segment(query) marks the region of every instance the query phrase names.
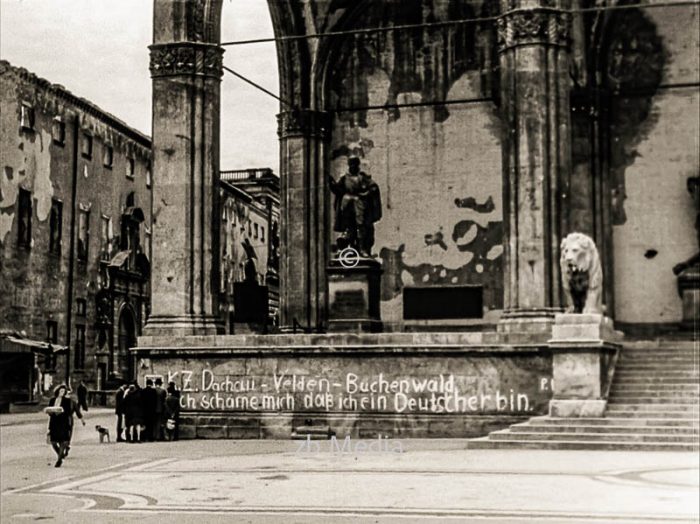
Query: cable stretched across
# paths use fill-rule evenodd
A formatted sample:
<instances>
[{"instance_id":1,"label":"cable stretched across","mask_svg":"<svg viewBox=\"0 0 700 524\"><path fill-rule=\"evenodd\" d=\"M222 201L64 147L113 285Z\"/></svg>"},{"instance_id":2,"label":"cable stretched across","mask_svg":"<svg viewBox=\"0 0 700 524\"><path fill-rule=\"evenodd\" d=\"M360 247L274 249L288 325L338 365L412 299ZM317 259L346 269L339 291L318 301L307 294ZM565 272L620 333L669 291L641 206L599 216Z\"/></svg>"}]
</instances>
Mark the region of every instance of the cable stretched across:
<instances>
[{"instance_id":1,"label":"cable stretched across","mask_svg":"<svg viewBox=\"0 0 700 524\"><path fill-rule=\"evenodd\" d=\"M441 27L488 22L493 22L502 17L503 15L472 18L435 22L430 22L383 27L378 27L316 33L305 35L293 35L223 42L219 46L233 46L275 42L326 38L340 36L366 34L397 31L433 27ZM631 4L611 6L599 6L562 11L574 14L583 14L587 13L636 9L650 9L689 6L700 6L700 0L678 0L652 4Z\"/></svg>"}]
</instances>

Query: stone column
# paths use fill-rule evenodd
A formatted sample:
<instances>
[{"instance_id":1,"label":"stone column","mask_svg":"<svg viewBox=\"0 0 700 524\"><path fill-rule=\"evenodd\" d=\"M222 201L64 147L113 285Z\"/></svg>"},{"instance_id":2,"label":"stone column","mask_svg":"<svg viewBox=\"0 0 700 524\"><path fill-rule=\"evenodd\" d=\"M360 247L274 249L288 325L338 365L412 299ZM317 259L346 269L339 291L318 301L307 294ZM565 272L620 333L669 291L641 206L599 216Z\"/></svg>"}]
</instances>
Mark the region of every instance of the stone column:
<instances>
[{"instance_id":1,"label":"stone column","mask_svg":"<svg viewBox=\"0 0 700 524\"><path fill-rule=\"evenodd\" d=\"M327 322L327 290L325 270L328 256L329 221L324 146L329 130L329 118L327 113L303 109L295 109L278 114L281 159L280 168L281 198L280 221L280 325L283 331L305 330L325 331Z\"/></svg>"},{"instance_id":2,"label":"stone column","mask_svg":"<svg viewBox=\"0 0 700 524\"><path fill-rule=\"evenodd\" d=\"M217 298L219 275L219 212L218 207L220 88L223 50L214 42L203 41L202 16L195 16L184 9L201 9L200 4L156 1L154 19L154 43L150 48L150 69L153 81L153 220L152 302L151 313L144 331L144 335L207 335L223 333L223 325L219 320Z\"/></svg>"},{"instance_id":3,"label":"stone column","mask_svg":"<svg viewBox=\"0 0 700 524\"><path fill-rule=\"evenodd\" d=\"M565 189L560 186L560 180L568 180L571 167L570 154L569 64L571 15L562 9L568 7L568 0L501 0L502 15L497 26L501 74L501 94L504 129L503 149L505 248L504 316L500 327L502 331L538 331L549 337L554 314L560 307L559 245L565 217L561 210L566 201Z\"/></svg>"}]
</instances>

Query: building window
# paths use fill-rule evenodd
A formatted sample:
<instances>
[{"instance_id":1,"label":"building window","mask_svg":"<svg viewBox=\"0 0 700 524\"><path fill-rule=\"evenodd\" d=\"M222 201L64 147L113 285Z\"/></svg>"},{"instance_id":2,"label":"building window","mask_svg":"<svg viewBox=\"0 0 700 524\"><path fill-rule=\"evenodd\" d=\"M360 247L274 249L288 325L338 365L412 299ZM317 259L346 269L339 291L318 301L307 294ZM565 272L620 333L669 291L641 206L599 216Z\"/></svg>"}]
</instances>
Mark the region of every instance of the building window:
<instances>
[{"instance_id":1,"label":"building window","mask_svg":"<svg viewBox=\"0 0 700 524\"><path fill-rule=\"evenodd\" d=\"M85 325L76 325L76 334L75 347L74 364L75 368L80 370L84 369L85 361Z\"/></svg>"},{"instance_id":2,"label":"building window","mask_svg":"<svg viewBox=\"0 0 700 524\"><path fill-rule=\"evenodd\" d=\"M260 237L262 242L266 241L265 240L265 227L261 227L260 230Z\"/></svg>"},{"instance_id":3,"label":"building window","mask_svg":"<svg viewBox=\"0 0 700 524\"><path fill-rule=\"evenodd\" d=\"M135 162L134 158L127 158L127 169L126 176L129 178L134 178L135 172Z\"/></svg>"},{"instance_id":4,"label":"building window","mask_svg":"<svg viewBox=\"0 0 700 524\"><path fill-rule=\"evenodd\" d=\"M147 188L151 188L152 182L151 168L150 163L146 171L146 184Z\"/></svg>"},{"instance_id":5,"label":"building window","mask_svg":"<svg viewBox=\"0 0 700 524\"><path fill-rule=\"evenodd\" d=\"M100 254L102 260L111 260L112 248L113 229L111 217L102 215L101 220L101 250Z\"/></svg>"},{"instance_id":6,"label":"building window","mask_svg":"<svg viewBox=\"0 0 700 524\"><path fill-rule=\"evenodd\" d=\"M59 117L55 117L52 123L52 136L54 144L62 146L65 145L65 122Z\"/></svg>"},{"instance_id":7,"label":"building window","mask_svg":"<svg viewBox=\"0 0 700 524\"><path fill-rule=\"evenodd\" d=\"M28 249L31 247L32 235L32 196L30 191L20 188L18 198L18 246L24 247Z\"/></svg>"},{"instance_id":8,"label":"building window","mask_svg":"<svg viewBox=\"0 0 700 524\"><path fill-rule=\"evenodd\" d=\"M81 155L85 158L90 159L92 158L93 138L90 134L84 132L81 137Z\"/></svg>"},{"instance_id":9,"label":"building window","mask_svg":"<svg viewBox=\"0 0 700 524\"><path fill-rule=\"evenodd\" d=\"M256 238L257 240L259 233L258 225L256 222L254 225L254 238Z\"/></svg>"},{"instance_id":10,"label":"building window","mask_svg":"<svg viewBox=\"0 0 700 524\"><path fill-rule=\"evenodd\" d=\"M22 130L33 131L35 122L34 119L34 109L30 103L22 102L20 109L20 125Z\"/></svg>"},{"instance_id":11,"label":"building window","mask_svg":"<svg viewBox=\"0 0 700 524\"><path fill-rule=\"evenodd\" d=\"M49 344L58 344L58 323L52 320L48 320L46 324L47 331L46 340ZM53 370L56 364L53 352L54 351L50 351L46 356L45 365L45 369L49 370Z\"/></svg>"},{"instance_id":12,"label":"building window","mask_svg":"<svg viewBox=\"0 0 700 524\"><path fill-rule=\"evenodd\" d=\"M152 236L151 232L147 227L145 230L145 243L146 255L149 261L151 261L151 256Z\"/></svg>"},{"instance_id":13,"label":"building window","mask_svg":"<svg viewBox=\"0 0 700 524\"><path fill-rule=\"evenodd\" d=\"M61 251L62 227L62 202L56 199L52 199L52 204L50 216L50 227L49 248L49 252L56 255L60 255Z\"/></svg>"},{"instance_id":14,"label":"building window","mask_svg":"<svg viewBox=\"0 0 700 524\"><path fill-rule=\"evenodd\" d=\"M89 234L89 225L90 211L88 210L80 209L79 213L78 232L78 248L77 257L79 261L86 262L88 258Z\"/></svg>"},{"instance_id":15,"label":"building window","mask_svg":"<svg viewBox=\"0 0 700 524\"><path fill-rule=\"evenodd\" d=\"M103 163L104 167L111 169L113 165L113 146L105 144L103 151Z\"/></svg>"},{"instance_id":16,"label":"building window","mask_svg":"<svg viewBox=\"0 0 700 524\"><path fill-rule=\"evenodd\" d=\"M76 315L82 317L86 316L86 306L87 304L86 299L81 298L77 298L79 299L76 299Z\"/></svg>"}]
</instances>

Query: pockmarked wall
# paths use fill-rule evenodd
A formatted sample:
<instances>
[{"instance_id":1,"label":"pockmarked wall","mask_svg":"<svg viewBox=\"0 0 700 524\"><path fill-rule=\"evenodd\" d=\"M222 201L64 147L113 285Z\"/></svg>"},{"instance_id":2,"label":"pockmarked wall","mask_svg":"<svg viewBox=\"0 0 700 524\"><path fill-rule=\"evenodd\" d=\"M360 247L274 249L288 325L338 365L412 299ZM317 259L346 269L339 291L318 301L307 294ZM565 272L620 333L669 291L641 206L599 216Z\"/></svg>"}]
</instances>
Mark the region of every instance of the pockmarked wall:
<instances>
[{"instance_id":1,"label":"pockmarked wall","mask_svg":"<svg viewBox=\"0 0 700 524\"><path fill-rule=\"evenodd\" d=\"M360 156L363 168L380 187L384 217L375 224L374 253L382 263L381 315L386 329L403 329L403 288L408 287L483 285L483 311L488 320L503 307L502 246L503 225L500 123L494 92L495 41L490 26L482 28L470 23L434 29L370 34L341 42L330 61L329 110L334 113L331 143L331 175L337 179L346 172L348 155ZM395 2L371 4L353 22L351 27L371 27L463 18L477 15L487 8L479 2L445 2L435 0L417 8L412 1L405 5Z\"/></svg>"},{"instance_id":2,"label":"pockmarked wall","mask_svg":"<svg viewBox=\"0 0 700 524\"><path fill-rule=\"evenodd\" d=\"M200 426L217 426L216 436L227 437L243 419L262 427L255 436L288 437L293 428L312 421L314 425L328 425L340 434L356 434L362 423L386 432L418 436L473 436L485 434L484 425L503 427L513 420L546 413L551 393L551 354L532 352L523 354L465 353L459 355L399 353L394 349L372 355L342 356L327 351L312 355L271 354L267 356L250 356L233 354L184 357L152 356L139 359L139 382L159 377L165 382L173 381L181 391L180 403L184 416L192 427L189 436L210 436Z\"/></svg>"},{"instance_id":3,"label":"pockmarked wall","mask_svg":"<svg viewBox=\"0 0 700 524\"><path fill-rule=\"evenodd\" d=\"M90 387L103 386L108 374L119 367L117 360L126 358L126 347L119 356L114 354L118 343L119 307L130 300L131 307L142 308L137 314L140 323L145 319L146 283L120 282L112 286L115 298L108 307L113 317L103 322L106 326L102 342L96 328L98 320L96 298L101 287L111 287L105 277L107 264L124 246L120 239L120 220L127 207L138 207L144 215L139 246L150 260L150 230L151 218L150 139L89 102L19 67L0 60L0 328L21 333L35 341L46 341L53 329L57 345L70 345L71 375L83 377ZM44 379L36 387L38 393L49 392L54 379L65 380L66 356L62 355L39 364ZM30 205L25 220L30 224L27 242L18 242L21 225L20 195L26 191ZM84 334L84 352L76 350L79 331ZM98 379L101 363L105 366L101 385ZM68 296L72 281L72 304Z\"/></svg>"},{"instance_id":4,"label":"pockmarked wall","mask_svg":"<svg viewBox=\"0 0 700 524\"><path fill-rule=\"evenodd\" d=\"M613 182L612 209L615 274L615 320L628 323L673 323L681 320L682 308L673 267L698 251L693 200L686 186L688 177L700 175L700 47L698 31L698 7L678 6L661 9L634 10L618 19L610 52L612 59L609 73L618 83L621 89L611 99L610 169Z\"/></svg>"}]
</instances>

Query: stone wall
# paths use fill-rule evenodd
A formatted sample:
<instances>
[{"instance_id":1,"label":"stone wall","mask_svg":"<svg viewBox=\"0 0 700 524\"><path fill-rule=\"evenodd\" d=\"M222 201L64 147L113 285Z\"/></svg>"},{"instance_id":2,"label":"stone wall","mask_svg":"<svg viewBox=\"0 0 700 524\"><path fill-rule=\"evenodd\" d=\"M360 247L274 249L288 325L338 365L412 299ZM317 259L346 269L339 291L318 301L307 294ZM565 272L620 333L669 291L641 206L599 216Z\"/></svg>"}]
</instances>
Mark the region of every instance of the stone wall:
<instances>
[{"instance_id":1,"label":"stone wall","mask_svg":"<svg viewBox=\"0 0 700 524\"><path fill-rule=\"evenodd\" d=\"M433 29L378 33L339 42L328 73L330 110L335 113L331 142L331 173L336 179L346 171L348 154L361 156L363 168L380 187L384 216L376 225L375 253L383 264L381 307L385 330L407 328L403 315L403 288L407 286L436 286L483 285L483 304L486 317L503 308L502 237L502 188L500 122L493 98L493 48L490 30L470 23ZM413 2L369 6L355 16L351 25L343 29L410 24L473 17L481 11L479 2L464 3L433 1L417 7ZM412 321L425 326L436 322Z\"/></svg>"},{"instance_id":2,"label":"stone wall","mask_svg":"<svg viewBox=\"0 0 700 524\"><path fill-rule=\"evenodd\" d=\"M139 381L156 377L175 382L182 393L184 435L189 437L246 438L289 438L293 429L305 426L329 426L339 437L376 435L454 437L484 435L490 428L502 427L515 420L546 413L551 393L552 360L549 350L533 347L516 348L469 340L463 335L417 334L413 336L381 335L289 336L232 336L194 340L189 348L176 348L173 341L142 338L137 352Z\"/></svg>"},{"instance_id":3,"label":"stone wall","mask_svg":"<svg viewBox=\"0 0 700 524\"><path fill-rule=\"evenodd\" d=\"M615 269L615 316L618 321L635 324L675 323L681 320L682 311L672 267L698 251L695 229L695 211L692 198L686 188L686 178L698 175L700 168L700 129L699 62L698 7L684 6L648 10L619 19L617 27L621 41L631 42L634 35L639 47L617 66L623 89L611 100L611 175L615 185L613 193L613 237Z\"/></svg>"}]
</instances>

